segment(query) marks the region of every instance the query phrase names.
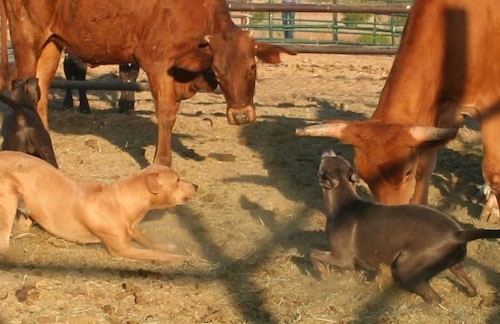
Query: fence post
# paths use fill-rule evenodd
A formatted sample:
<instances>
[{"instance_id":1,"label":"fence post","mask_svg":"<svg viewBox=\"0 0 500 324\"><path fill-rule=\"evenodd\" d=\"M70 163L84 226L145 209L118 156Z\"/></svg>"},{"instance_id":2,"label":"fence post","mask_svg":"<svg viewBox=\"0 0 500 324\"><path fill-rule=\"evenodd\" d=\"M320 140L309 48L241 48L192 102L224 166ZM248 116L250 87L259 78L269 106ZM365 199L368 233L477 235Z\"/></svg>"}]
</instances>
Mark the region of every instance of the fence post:
<instances>
[{"instance_id":1,"label":"fence post","mask_svg":"<svg viewBox=\"0 0 500 324\"><path fill-rule=\"evenodd\" d=\"M274 14L273 12L269 12L269 37L271 40L274 39L274 34L273 36L274 28ZM273 3L272 2L272 0L269 0L269 4Z\"/></svg>"},{"instance_id":2,"label":"fence post","mask_svg":"<svg viewBox=\"0 0 500 324\"><path fill-rule=\"evenodd\" d=\"M332 13L332 24L333 22L332 29L333 43L337 43L338 41L338 13L334 12L336 13ZM333 5L337 4L337 0L332 0Z\"/></svg>"}]
</instances>

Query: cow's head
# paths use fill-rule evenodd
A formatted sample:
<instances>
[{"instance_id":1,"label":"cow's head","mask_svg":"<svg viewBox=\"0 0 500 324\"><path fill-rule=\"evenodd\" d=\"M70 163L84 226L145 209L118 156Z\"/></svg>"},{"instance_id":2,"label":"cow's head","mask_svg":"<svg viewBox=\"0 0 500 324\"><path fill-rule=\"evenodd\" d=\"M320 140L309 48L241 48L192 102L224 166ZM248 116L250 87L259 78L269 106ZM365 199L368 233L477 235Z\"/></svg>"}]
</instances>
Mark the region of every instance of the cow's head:
<instances>
[{"instance_id":1,"label":"cow's head","mask_svg":"<svg viewBox=\"0 0 500 324\"><path fill-rule=\"evenodd\" d=\"M370 121L355 121L351 122L341 121L326 121L325 123L311 126L296 130L296 134L300 136L308 136L331 137L336 138L347 144L352 144L355 149L355 165L359 175L368 185L376 200L384 204L393 205L398 204L421 203L413 200L417 177L419 177L418 163L420 148L441 145L456 135L456 129L419 126L411 126L399 124L392 124Z\"/></svg>"},{"instance_id":2,"label":"cow's head","mask_svg":"<svg viewBox=\"0 0 500 324\"><path fill-rule=\"evenodd\" d=\"M205 36L206 43L202 44L198 48L183 55L176 60L173 67L193 72L200 72L211 68L215 74L219 85L225 97L227 104L227 116L229 124L242 124L254 121L256 117L253 103L256 75L256 62L255 57L266 63L280 63L280 53L295 55L296 53L283 47L274 45L257 42L251 36L251 32L234 28L218 34Z\"/></svg>"}]
</instances>

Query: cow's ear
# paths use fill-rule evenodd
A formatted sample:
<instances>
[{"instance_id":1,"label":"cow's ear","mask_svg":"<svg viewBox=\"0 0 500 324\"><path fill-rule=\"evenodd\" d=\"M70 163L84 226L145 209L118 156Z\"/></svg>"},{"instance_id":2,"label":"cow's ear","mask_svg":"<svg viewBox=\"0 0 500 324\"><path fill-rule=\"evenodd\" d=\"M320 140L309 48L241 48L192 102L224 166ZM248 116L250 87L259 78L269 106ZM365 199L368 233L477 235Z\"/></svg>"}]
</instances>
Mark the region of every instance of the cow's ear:
<instances>
[{"instance_id":1,"label":"cow's ear","mask_svg":"<svg viewBox=\"0 0 500 324\"><path fill-rule=\"evenodd\" d=\"M208 46L190 51L177 58L174 64L174 67L180 69L192 72L201 72L211 67L212 61L212 56L210 48Z\"/></svg>"},{"instance_id":2,"label":"cow's ear","mask_svg":"<svg viewBox=\"0 0 500 324\"><path fill-rule=\"evenodd\" d=\"M285 53L291 55L296 55L297 53L287 48L275 45L258 42L254 40L254 52L258 59L265 63L276 64L281 62L280 53Z\"/></svg>"}]
</instances>

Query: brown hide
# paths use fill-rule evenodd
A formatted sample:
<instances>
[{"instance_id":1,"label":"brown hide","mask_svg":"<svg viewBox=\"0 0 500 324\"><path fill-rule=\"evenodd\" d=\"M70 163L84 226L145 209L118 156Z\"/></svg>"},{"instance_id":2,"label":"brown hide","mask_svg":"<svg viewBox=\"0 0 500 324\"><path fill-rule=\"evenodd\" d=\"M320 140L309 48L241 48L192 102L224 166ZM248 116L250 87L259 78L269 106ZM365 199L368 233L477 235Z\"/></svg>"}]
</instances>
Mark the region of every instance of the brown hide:
<instances>
[{"instance_id":1,"label":"brown hide","mask_svg":"<svg viewBox=\"0 0 500 324\"><path fill-rule=\"evenodd\" d=\"M427 203L428 189L436 161L437 147L453 137L455 132L443 131L439 137L420 136L411 132L412 125L429 126L428 131L433 132L439 127L459 129L465 115L475 117L480 123L484 144L483 174L498 194L500 187L500 151L497 146L500 133L500 62L500 0L416 0L414 4L402 38L400 47L382 93L377 109L369 120L353 122L336 121L330 125L325 124L325 128L334 127L335 131L317 130L303 134L304 130L298 130L298 134L335 137L346 143L354 145L356 167L361 177L366 181L377 200L385 204Z\"/></svg>"},{"instance_id":2,"label":"brown hide","mask_svg":"<svg viewBox=\"0 0 500 324\"><path fill-rule=\"evenodd\" d=\"M178 68L195 74L205 72L211 68L215 73L227 101L228 121L233 124L255 121L253 100L255 80L255 56L266 62L275 63L280 61L279 53L296 54L279 46L262 45L251 38L249 32L245 32L236 27L231 20L226 2L222 0L151 0L138 2L134 0L87 0L83 1L61 0L3 0L9 21L18 77L37 76L40 84L41 96L37 110L48 129L47 111L49 86L58 66L62 47L91 64L111 64L138 63L147 75L155 105L158 123L158 132L155 163L171 165L171 134L179 104L175 89L175 75ZM190 90L182 93L188 95Z\"/></svg>"}]
</instances>

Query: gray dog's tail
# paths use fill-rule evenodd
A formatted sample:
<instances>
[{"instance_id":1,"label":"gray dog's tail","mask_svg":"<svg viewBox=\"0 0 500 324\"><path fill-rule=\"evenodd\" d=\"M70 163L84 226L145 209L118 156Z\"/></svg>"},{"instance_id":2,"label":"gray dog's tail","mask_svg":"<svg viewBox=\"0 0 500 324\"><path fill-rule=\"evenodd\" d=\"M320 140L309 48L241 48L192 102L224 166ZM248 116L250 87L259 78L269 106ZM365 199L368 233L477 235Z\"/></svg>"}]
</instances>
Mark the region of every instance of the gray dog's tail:
<instances>
[{"instance_id":1,"label":"gray dog's tail","mask_svg":"<svg viewBox=\"0 0 500 324\"><path fill-rule=\"evenodd\" d=\"M466 243L473 240L491 238L500 238L500 230L480 229L475 229L473 230L466 230L457 232L457 237L461 242Z\"/></svg>"}]
</instances>

